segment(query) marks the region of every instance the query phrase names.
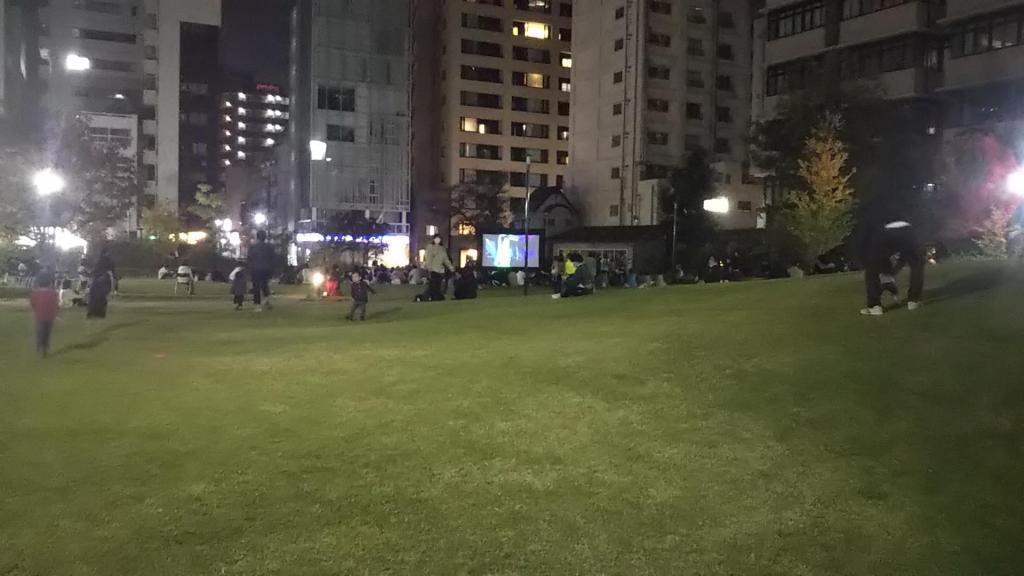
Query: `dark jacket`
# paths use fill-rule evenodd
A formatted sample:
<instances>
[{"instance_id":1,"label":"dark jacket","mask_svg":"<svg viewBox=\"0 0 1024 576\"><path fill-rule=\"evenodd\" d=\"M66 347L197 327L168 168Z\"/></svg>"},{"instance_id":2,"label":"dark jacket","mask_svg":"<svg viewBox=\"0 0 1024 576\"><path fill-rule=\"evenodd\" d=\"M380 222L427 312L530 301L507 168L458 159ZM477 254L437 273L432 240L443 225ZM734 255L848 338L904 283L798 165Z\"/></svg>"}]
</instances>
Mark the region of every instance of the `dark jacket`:
<instances>
[{"instance_id":1,"label":"dark jacket","mask_svg":"<svg viewBox=\"0 0 1024 576\"><path fill-rule=\"evenodd\" d=\"M250 247L248 257L248 269L253 272L269 272L273 270L275 257L275 253L273 247L269 244L265 242L258 242Z\"/></svg>"},{"instance_id":2,"label":"dark jacket","mask_svg":"<svg viewBox=\"0 0 1024 576\"><path fill-rule=\"evenodd\" d=\"M231 293L234 295L245 295L248 291L249 275L247 269L241 268L236 272L234 277L231 282Z\"/></svg>"},{"instance_id":3,"label":"dark jacket","mask_svg":"<svg viewBox=\"0 0 1024 576\"><path fill-rule=\"evenodd\" d=\"M353 301L367 303L369 298L368 293L372 293L376 294L375 290L364 280L360 280L359 282L354 282L351 287L351 294Z\"/></svg>"}]
</instances>

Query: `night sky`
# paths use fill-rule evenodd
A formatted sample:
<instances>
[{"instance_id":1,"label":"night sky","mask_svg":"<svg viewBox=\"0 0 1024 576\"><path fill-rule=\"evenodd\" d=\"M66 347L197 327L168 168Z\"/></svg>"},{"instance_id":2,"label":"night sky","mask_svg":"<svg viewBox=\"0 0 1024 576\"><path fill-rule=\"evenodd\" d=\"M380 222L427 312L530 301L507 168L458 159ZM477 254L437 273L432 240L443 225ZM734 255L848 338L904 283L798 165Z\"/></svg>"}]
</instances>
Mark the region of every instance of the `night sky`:
<instances>
[{"instance_id":1,"label":"night sky","mask_svg":"<svg viewBox=\"0 0 1024 576\"><path fill-rule=\"evenodd\" d=\"M226 70L253 74L255 81L287 85L289 58L289 16L292 0L223 0L222 40L223 64Z\"/></svg>"}]
</instances>

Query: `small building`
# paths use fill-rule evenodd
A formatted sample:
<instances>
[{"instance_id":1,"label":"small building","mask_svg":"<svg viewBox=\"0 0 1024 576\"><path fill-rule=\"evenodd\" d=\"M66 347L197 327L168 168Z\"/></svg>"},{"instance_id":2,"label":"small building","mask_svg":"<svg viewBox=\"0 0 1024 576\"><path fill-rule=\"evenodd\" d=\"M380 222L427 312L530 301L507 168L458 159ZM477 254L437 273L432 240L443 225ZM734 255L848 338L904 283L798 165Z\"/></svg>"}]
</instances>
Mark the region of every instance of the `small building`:
<instances>
[{"instance_id":1,"label":"small building","mask_svg":"<svg viewBox=\"0 0 1024 576\"><path fill-rule=\"evenodd\" d=\"M671 233L670 228L662 226L598 226L575 228L548 238L548 245L551 257L561 254L577 252L584 256L603 260L609 268L633 269L640 273L654 274L664 272L668 267L668 257Z\"/></svg>"},{"instance_id":2,"label":"small building","mask_svg":"<svg viewBox=\"0 0 1024 576\"><path fill-rule=\"evenodd\" d=\"M529 227L532 233L542 233L549 237L579 226L580 212L565 194L562 188L557 186L550 186L537 188L530 196L529 215ZM521 230L523 226L523 199L513 199L510 205L512 216L511 228Z\"/></svg>"}]
</instances>

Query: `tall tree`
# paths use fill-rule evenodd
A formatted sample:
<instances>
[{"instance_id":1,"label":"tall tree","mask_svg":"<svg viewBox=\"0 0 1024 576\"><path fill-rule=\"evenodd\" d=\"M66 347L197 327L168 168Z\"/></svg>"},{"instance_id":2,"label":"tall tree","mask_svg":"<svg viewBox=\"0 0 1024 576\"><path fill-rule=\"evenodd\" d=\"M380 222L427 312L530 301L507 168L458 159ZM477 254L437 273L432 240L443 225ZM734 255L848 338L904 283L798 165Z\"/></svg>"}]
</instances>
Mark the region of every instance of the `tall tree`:
<instances>
[{"instance_id":1,"label":"tall tree","mask_svg":"<svg viewBox=\"0 0 1024 576\"><path fill-rule=\"evenodd\" d=\"M710 162L710 156L705 149L699 148L690 152L684 157L682 165L674 169L670 177L671 187L664 192L661 204L663 221L670 222L675 217L680 240L687 244L694 245L703 244L711 239L715 228L714 222L709 214L704 208L704 201L714 196L716 171Z\"/></svg>"},{"instance_id":2,"label":"tall tree","mask_svg":"<svg viewBox=\"0 0 1024 576\"><path fill-rule=\"evenodd\" d=\"M769 174L775 188L785 193L802 188L804 184L799 165L805 142L815 129L819 119L828 114L838 114L845 120L838 134L846 144L850 161L859 168L852 180L858 198L857 221L871 223L888 213L897 212L913 217L921 215L930 205L929 194L938 178L941 139L933 125L937 110L926 103L909 103L886 100L879 87L866 84L848 85L832 82L812 87L784 98L772 118L753 125L751 137L754 162Z\"/></svg>"},{"instance_id":3,"label":"tall tree","mask_svg":"<svg viewBox=\"0 0 1024 576\"><path fill-rule=\"evenodd\" d=\"M855 199L851 180L855 171L847 167L849 154L840 136L842 125L841 117L833 113L827 113L821 120L805 143L803 158L799 162L799 173L804 182L803 188L790 195L783 213L783 221L787 230L799 241L802 259L806 265L811 265L819 256L841 244L853 231Z\"/></svg>"},{"instance_id":4,"label":"tall tree","mask_svg":"<svg viewBox=\"0 0 1024 576\"><path fill-rule=\"evenodd\" d=\"M196 186L194 202L187 208L188 212L198 218L204 227L211 227L214 220L222 216L224 211L224 201L223 194L216 192L211 185L203 183Z\"/></svg>"},{"instance_id":5,"label":"tall tree","mask_svg":"<svg viewBox=\"0 0 1024 576\"><path fill-rule=\"evenodd\" d=\"M129 210L138 205L141 195L141 188L138 183L135 164L122 145L110 143L100 143L91 138L86 123L79 119L68 125L64 130L56 157L57 170L63 173L67 182L67 188L54 199L54 212L68 228L88 239L104 238L108 230L126 221Z\"/></svg>"},{"instance_id":6,"label":"tall tree","mask_svg":"<svg viewBox=\"0 0 1024 576\"><path fill-rule=\"evenodd\" d=\"M479 230L484 230L509 226L511 219L511 214L508 207L508 200L504 184L487 184L463 183L451 188L448 214L453 227L463 222Z\"/></svg>"}]
</instances>

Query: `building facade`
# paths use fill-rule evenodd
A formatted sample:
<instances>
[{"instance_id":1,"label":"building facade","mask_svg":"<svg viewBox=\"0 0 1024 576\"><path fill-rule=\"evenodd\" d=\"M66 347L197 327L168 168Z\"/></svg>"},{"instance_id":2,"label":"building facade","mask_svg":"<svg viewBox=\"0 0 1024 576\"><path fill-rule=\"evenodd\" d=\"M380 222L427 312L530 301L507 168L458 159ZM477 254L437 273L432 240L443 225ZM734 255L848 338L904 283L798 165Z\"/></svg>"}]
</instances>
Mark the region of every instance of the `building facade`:
<instances>
[{"instance_id":1,"label":"building facade","mask_svg":"<svg viewBox=\"0 0 1024 576\"><path fill-rule=\"evenodd\" d=\"M504 184L512 198L524 198L526 194L526 161L531 161L530 188L562 184L569 158L568 151L571 81L572 4L564 0L496 0L476 3L457 0L447 0L443 9L440 79L441 97L441 184L450 186L461 184Z\"/></svg>"},{"instance_id":2,"label":"building facade","mask_svg":"<svg viewBox=\"0 0 1024 576\"><path fill-rule=\"evenodd\" d=\"M699 0L638 2L631 0L577 0L575 4L572 81L573 85L569 188L579 201L586 223L597 226L654 225L664 218L666 209L658 205L665 179L691 150L707 150L718 174L717 193L729 199L730 212L717 217L724 228L754 227L762 204L761 188L748 180L746 168L752 45L750 4L744 0Z\"/></svg>"},{"instance_id":3,"label":"building facade","mask_svg":"<svg viewBox=\"0 0 1024 576\"><path fill-rule=\"evenodd\" d=\"M200 71L200 78L189 80L196 68L182 67L182 49L200 55L201 68L209 69L210 54L216 54L216 30L205 29L199 36L190 33L191 25L218 27L220 22L220 0L49 0L45 2L5 2L5 38L7 90L11 106L16 106L28 132L45 139L82 113L136 115L140 121L138 176L151 202L159 202L167 208L177 211L183 189L191 189L182 182L181 150L192 151L189 127L208 111L195 109L191 89L214 94L210 75ZM203 127L217 126L211 113ZM186 180L195 167L185 165ZM183 100L186 109L184 122L181 117Z\"/></svg>"},{"instance_id":4,"label":"building facade","mask_svg":"<svg viewBox=\"0 0 1024 576\"><path fill-rule=\"evenodd\" d=\"M287 204L279 205L275 188L278 184L278 166L281 148L288 142L291 101L282 87L276 84L240 80L219 96L220 122L218 152L221 169L220 181L224 188L226 205L232 217L244 221L255 211L263 212L270 218L272 226L287 226Z\"/></svg>"},{"instance_id":5,"label":"building facade","mask_svg":"<svg viewBox=\"0 0 1024 576\"><path fill-rule=\"evenodd\" d=\"M512 210L519 210L527 193L527 159L530 163L530 189L563 185L569 159L568 146L570 121L572 4L569 0L492 0L479 2L418 0L415 4L414 93L414 170L413 197L416 206L412 239L414 248L434 232L446 237L471 231L450 220L451 190L461 185L488 186L504 190Z\"/></svg>"},{"instance_id":6,"label":"building facade","mask_svg":"<svg viewBox=\"0 0 1024 576\"><path fill-rule=\"evenodd\" d=\"M344 3L327 0L298 0L292 18L291 122L291 220L301 228L315 229L341 214L362 213L367 219L385 224L394 233L408 233L410 202L410 88L411 12L409 0L354 0Z\"/></svg>"},{"instance_id":7,"label":"building facade","mask_svg":"<svg viewBox=\"0 0 1024 576\"><path fill-rule=\"evenodd\" d=\"M945 17L941 22L945 30L946 46L944 57L943 82L939 93L945 105L944 125L948 137L971 128L982 128L999 132L1019 148L1021 141L1021 130L1024 126L1024 22L1024 0L947 0Z\"/></svg>"}]
</instances>

